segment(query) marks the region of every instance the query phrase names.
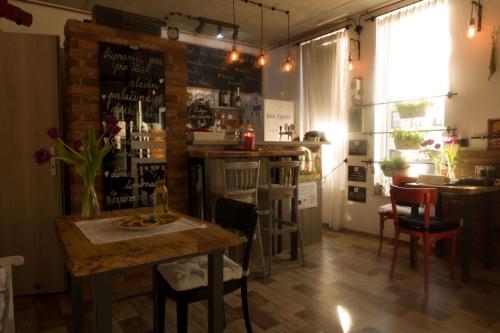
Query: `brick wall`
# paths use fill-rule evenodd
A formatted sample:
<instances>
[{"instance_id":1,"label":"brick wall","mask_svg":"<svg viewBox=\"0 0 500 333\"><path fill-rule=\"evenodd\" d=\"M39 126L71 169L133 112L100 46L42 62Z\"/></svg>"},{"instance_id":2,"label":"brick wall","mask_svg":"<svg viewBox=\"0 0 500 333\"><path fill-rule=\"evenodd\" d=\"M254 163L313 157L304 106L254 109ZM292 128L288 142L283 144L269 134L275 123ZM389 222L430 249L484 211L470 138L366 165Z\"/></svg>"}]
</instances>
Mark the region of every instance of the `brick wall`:
<instances>
[{"instance_id":1,"label":"brick wall","mask_svg":"<svg viewBox=\"0 0 500 333\"><path fill-rule=\"evenodd\" d=\"M165 95L167 134L167 165L169 200L171 207L186 213L188 206L187 143L185 131L186 117L186 100L187 80L186 47L185 43L168 40L156 37L68 19L65 26L66 84L66 107L64 118L66 136L68 140L85 139L88 127L93 126L96 130L100 131L101 112L99 102L100 88L98 51L100 42L104 42L125 45L134 45L140 48L164 52L165 58ZM70 208L72 212L80 212L81 196L83 189L83 183L78 175L70 170L69 184ZM97 176L96 187L99 196L102 202L102 178Z\"/></svg>"}]
</instances>

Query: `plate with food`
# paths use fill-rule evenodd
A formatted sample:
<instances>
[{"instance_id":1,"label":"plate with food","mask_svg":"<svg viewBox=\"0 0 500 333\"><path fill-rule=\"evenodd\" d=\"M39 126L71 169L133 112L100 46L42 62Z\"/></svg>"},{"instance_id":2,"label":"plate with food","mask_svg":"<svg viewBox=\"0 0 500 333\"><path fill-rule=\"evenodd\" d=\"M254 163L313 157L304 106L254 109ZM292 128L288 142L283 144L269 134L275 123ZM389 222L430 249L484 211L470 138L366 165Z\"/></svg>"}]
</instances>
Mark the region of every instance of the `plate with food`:
<instances>
[{"instance_id":1,"label":"plate with food","mask_svg":"<svg viewBox=\"0 0 500 333\"><path fill-rule=\"evenodd\" d=\"M138 215L126 216L118 218L110 223L117 227L127 230L137 230L142 231L157 228L163 225L171 223L176 221L180 218L178 216L171 214L167 214L162 216L156 217L153 215Z\"/></svg>"}]
</instances>

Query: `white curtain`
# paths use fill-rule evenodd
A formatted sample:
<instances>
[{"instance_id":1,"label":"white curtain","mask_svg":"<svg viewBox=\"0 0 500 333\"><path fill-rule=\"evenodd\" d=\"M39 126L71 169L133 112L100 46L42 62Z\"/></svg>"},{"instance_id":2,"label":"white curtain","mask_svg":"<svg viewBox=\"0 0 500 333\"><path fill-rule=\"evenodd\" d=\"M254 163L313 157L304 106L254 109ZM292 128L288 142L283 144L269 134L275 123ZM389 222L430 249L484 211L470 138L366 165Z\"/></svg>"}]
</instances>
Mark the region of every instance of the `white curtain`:
<instances>
[{"instance_id":1,"label":"white curtain","mask_svg":"<svg viewBox=\"0 0 500 333\"><path fill-rule=\"evenodd\" d=\"M334 229L339 229L342 217L342 210L345 194L345 169L343 165L333 171L334 167L342 163L345 157L346 110L345 105L347 45L348 36L345 30L341 30L334 33L324 36L301 45L301 124L304 131L316 130L325 132L326 137L332 144L322 146L322 167L324 176L322 198L322 222L327 224Z\"/></svg>"}]
</instances>

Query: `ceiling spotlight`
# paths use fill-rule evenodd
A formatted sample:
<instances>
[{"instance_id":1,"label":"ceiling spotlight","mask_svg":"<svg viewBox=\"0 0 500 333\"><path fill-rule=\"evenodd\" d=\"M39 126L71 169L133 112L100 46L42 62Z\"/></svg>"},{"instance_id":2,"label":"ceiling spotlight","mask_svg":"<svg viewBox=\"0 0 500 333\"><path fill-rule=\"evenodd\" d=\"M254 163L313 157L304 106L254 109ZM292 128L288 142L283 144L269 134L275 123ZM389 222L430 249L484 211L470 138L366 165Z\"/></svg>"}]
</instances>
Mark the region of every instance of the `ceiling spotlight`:
<instances>
[{"instance_id":1,"label":"ceiling spotlight","mask_svg":"<svg viewBox=\"0 0 500 333\"><path fill-rule=\"evenodd\" d=\"M202 21L201 20L198 26L195 31L196 31L197 34L201 34L204 28L205 23Z\"/></svg>"},{"instance_id":2,"label":"ceiling spotlight","mask_svg":"<svg viewBox=\"0 0 500 333\"><path fill-rule=\"evenodd\" d=\"M218 39L222 39L224 37L222 29L222 26L219 25L217 28L217 33L216 38Z\"/></svg>"},{"instance_id":3,"label":"ceiling spotlight","mask_svg":"<svg viewBox=\"0 0 500 333\"><path fill-rule=\"evenodd\" d=\"M232 38L233 40L237 40L238 38L238 29L234 29L233 31Z\"/></svg>"}]
</instances>

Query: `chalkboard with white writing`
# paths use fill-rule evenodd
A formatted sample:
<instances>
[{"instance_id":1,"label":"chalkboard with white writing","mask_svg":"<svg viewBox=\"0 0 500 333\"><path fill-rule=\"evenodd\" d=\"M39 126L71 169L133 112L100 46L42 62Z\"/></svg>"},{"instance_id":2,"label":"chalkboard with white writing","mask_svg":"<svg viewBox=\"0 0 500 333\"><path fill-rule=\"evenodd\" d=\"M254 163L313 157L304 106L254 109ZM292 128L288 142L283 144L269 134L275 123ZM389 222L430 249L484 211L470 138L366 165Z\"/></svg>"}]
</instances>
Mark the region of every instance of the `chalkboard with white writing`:
<instances>
[{"instance_id":1,"label":"chalkboard with white writing","mask_svg":"<svg viewBox=\"0 0 500 333\"><path fill-rule=\"evenodd\" d=\"M241 62L230 64L226 62L226 51L219 49L204 47L191 44L187 44L187 68L188 86L214 89L235 91L238 86L241 91L249 93L261 92L262 78L262 73L261 69L254 66L256 60L256 56L240 53Z\"/></svg>"}]
</instances>

